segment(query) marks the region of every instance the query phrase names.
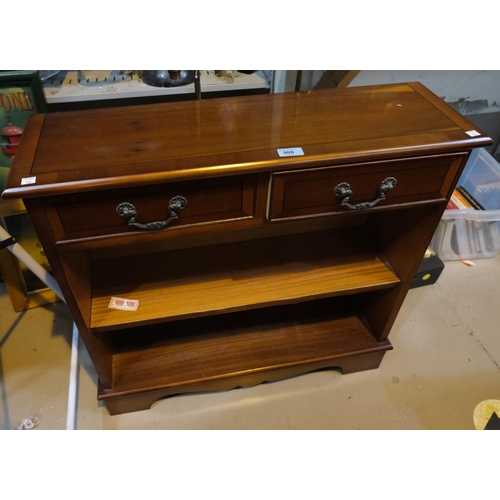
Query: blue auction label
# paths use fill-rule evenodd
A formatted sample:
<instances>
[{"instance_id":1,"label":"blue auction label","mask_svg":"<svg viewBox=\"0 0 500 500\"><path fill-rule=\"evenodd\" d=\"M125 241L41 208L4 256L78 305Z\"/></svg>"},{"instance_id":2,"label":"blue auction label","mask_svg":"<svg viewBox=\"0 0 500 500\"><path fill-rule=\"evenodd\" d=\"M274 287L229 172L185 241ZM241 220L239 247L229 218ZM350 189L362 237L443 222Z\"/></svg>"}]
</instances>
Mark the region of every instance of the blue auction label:
<instances>
[{"instance_id":1,"label":"blue auction label","mask_svg":"<svg viewBox=\"0 0 500 500\"><path fill-rule=\"evenodd\" d=\"M304 155L302 148L298 147L294 147L296 148L285 148L277 149L277 151L280 157L296 156L300 156Z\"/></svg>"}]
</instances>

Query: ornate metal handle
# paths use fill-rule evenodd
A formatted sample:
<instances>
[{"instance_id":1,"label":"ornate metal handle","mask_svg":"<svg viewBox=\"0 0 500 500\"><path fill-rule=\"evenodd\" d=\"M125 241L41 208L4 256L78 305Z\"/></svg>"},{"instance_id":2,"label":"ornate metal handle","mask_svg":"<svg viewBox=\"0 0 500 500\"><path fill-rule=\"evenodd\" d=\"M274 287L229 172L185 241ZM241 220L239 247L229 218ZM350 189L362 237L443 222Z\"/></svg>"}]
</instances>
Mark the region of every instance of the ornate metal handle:
<instances>
[{"instance_id":1,"label":"ornate metal handle","mask_svg":"<svg viewBox=\"0 0 500 500\"><path fill-rule=\"evenodd\" d=\"M386 198L386 193L391 190L396 186L397 182L396 178L392 177L388 177L383 180L379 187L378 198L371 202L366 202L353 205L348 202L353 194L353 192L349 184L345 182L338 184L334 189L334 193L336 197L341 198L341 205L347 206L349 209L356 210L361 210L373 207Z\"/></svg>"},{"instance_id":2,"label":"ornate metal handle","mask_svg":"<svg viewBox=\"0 0 500 500\"><path fill-rule=\"evenodd\" d=\"M167 208L169 216L166 220L162 221L149 222L144 224L137 222L138 213L135 208L131 203L125 202L122 203L117 206L116 211L120 216L129 219L128 224L129 225L137 227L143 230L157 230L168 227L174 220L178 218L178 212L186 207L187 203L188 203L185 197L179 196L175 196L170 200Z\"/></svg>"}]
</instances>

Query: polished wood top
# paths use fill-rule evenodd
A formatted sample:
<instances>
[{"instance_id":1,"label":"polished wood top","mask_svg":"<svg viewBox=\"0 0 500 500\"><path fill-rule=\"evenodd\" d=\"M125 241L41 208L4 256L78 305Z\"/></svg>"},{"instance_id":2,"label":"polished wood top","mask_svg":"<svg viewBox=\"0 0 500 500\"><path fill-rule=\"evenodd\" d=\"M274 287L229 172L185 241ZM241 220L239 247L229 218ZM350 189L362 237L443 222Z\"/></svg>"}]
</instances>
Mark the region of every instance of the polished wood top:
<instances>
[{"instance_id":1,"label":"polished wood top","mask_svg":"<svg viewBox=\"0 0 500 500\"><path fill-rule=\"evenodd\" d=\"M76 192L230 174L295 168L416 155L436 151L440 152L461 150L492 144L490 138L419 83L399 84L250 96L35 115L29 120L4 193L5 198L26 197ZM276 149L301 147L305 155L281 158ZM475 129L479 135L471 137L465 132Z\"/></svg>"}]
</instances>

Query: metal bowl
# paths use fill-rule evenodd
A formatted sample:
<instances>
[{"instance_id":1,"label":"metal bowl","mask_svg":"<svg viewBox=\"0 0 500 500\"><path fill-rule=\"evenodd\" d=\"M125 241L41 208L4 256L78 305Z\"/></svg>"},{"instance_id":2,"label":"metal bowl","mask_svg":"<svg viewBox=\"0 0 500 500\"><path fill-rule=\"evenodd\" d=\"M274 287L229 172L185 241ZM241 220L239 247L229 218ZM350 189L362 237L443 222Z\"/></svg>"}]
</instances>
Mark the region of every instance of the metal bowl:
<instances>
[{"instance_id":1,"label":"metal bowl","mask_svg":"<svg viewBox=\"0 0 500 500\"><path fill-rule=\"evenodd\" d=\"M195 71L187 70L141 70L141 78L144 83L151 86L160 87L175 87L187 85L193 83L195 79Z\"/></svg>"}]
</instances>

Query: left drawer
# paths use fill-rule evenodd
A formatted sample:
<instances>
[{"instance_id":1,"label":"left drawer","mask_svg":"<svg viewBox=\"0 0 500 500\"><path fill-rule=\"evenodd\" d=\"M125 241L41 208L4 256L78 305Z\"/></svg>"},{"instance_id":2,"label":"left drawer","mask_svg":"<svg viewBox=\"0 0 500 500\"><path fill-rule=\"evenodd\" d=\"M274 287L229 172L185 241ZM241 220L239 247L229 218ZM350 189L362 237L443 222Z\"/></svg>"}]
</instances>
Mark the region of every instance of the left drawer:
<instances>
[{"instance_id":1,"label":"left drawer","mask_svg":"<svg viewBox=\"0 0 500 500\"><path fill-rule=\"evenodd\" d=\"M41 200L56 241L67 241L91 239L121 235L178 230L199 225L254 218L256 190L256 176L252 175L228 177L142 186L50 197ZM182 209L176 209L177 217L172 217L172 201L181 197L188 202ZM124 207L133 208L135 212L134 217L120 215ZM121 205L122 210L116 210Z\"/></svg>"}]
</instances>

